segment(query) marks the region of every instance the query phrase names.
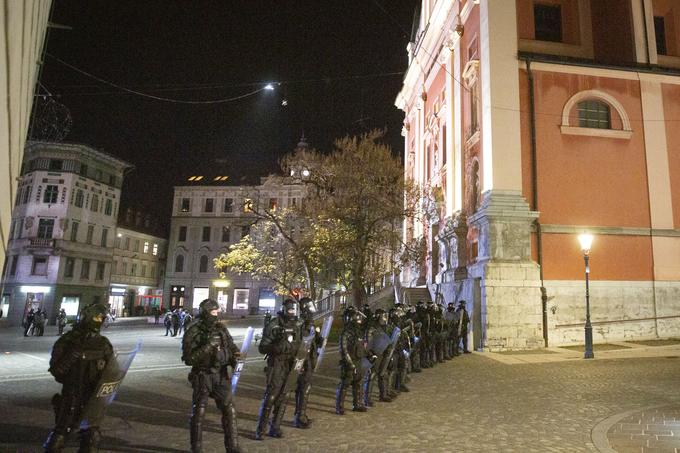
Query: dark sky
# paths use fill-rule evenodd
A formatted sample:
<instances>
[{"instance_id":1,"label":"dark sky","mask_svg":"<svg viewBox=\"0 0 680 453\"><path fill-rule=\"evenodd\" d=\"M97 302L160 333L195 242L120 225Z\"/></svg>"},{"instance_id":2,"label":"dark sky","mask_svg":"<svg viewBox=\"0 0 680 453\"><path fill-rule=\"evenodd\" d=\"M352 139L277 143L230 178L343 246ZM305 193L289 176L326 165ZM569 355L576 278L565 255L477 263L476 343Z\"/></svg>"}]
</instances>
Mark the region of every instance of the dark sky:
<instances>
[{"instance_id":1,"label":"dark sky","mask_svg":"<svg viewBox=\"0 0 680 453\"><path fill-rule=\"evenodd\" d=\"M217 157L227 161L219 171L237 181L240 176L260 176L276 170L278 157L294 149L303 129L311 146L327 151L335 138L376 128L387 128L386 140L399 156L404 148L400 133L403 115L393 104L407 66L406 46L415 5L421 0L236 0L55 0L52 22L70 26L72 30L53 29L49 32L40 92L48 91L70 110L73 124L64 141L85 143L134 163L136 170L126 178L122 203L151 211L166 225L169 221L173 185L192 174L200 174L214 168ZM262 87L265 81L281 82L274 92L263 91L244 99L223 104L192 105L164 102L130 94L70 69L51 56L117 85L153 95L181 100L213 100L238 96Z\"/></svg>"}]
</instances>

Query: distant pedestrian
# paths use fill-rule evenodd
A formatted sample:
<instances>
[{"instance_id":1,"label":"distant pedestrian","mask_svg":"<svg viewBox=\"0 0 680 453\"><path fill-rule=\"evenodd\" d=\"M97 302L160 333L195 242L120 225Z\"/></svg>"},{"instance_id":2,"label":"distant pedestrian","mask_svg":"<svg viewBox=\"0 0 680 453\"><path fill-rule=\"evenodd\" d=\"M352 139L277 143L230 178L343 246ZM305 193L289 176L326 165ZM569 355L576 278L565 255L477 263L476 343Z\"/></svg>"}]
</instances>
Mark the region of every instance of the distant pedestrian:
<instances>
[{"instance_id":1,"label":"distant pedestrian","mask_svg":"<svg viewBox=\"0 0 680 453\"><path fill-rule=\"evenodd\" d=\"M192 315L189 311L186 311L186 314L184 318L184 328L186 334L186 330L194 319Z\"/></svg>"},{"instance_id":2,"label":"distant pedestrian","mask_svg":"<svg viewBox=\"0 0 680 453\"><path fill-rule=\"evenodd\" d=\"M24 322L24 335L25 337L29 336L29 330L31 335L33 334L33 324L35 317L35 312L33 308L31 308L27 314L25 319Z\"/></svg>"},{"instance_id":3,"label":"distant pedestrian","mask_svg":"<svg viewBox=\"0 0 680 453\"><path fill-rule=\"evenodd\" d=\"M156 307L155 306L153 310L154 314L154 321L155 319L154 325L158 325L159 324L160 312L158 308Z\"/></svg>"},{"instance_id":4,"label":"distant pedestrian","mask_svg":"<svg viewBox=\"0 0 680 453\"><path fill-rule=\"evenodd\" d=\"M164 317L164 325L166 328L165 336L168 336L169 333L171 333L172 325L172 311L167 311Z\"/></svg>"},{"instance_id":5,"label":"distant pedestrian","mask_svg":"<svg viewBox=\"0 0 680 453\"><path fill-rule=\"evenodd\" d=\"M179 324L178 334L185 330L185 323L186 311L184 310L179 310L179 312L178 314L180 323Z\"/></svg>"},{"instance_id":6,"label":"distant pedestrian","mask_svg":"<svg viewBox=\"0 0 680 453\"><path fill-rule=\"evenodd\" d=\"M39 308L34 317L33 326L34 324L34 334L37 336L43 336L46 319L46 312L40 309Z\"/></svg>"},{"instance_id":7,"label":"distant pedestrian","mask_svg":"<svg viewBox=\"0 0 680 453\"><path fill-rule=\"evenodd\" d=\"M62 335L67 322L67 316L65 310L66 309L61 308L59 313L57 316L58 335Z\"/></svg>"},{"instance_id":8,"label":"distant pedestrian","mask_svg":"<svg viewBox=\"0 0 680 453\"><path fill-rule=\"evenodd\" d=\"M179 329L180 323L179 311L180 310L176 309L171 313L171 322L173 331L172 334L173 337L177 335Z\"/></svg>"}]
</instances>

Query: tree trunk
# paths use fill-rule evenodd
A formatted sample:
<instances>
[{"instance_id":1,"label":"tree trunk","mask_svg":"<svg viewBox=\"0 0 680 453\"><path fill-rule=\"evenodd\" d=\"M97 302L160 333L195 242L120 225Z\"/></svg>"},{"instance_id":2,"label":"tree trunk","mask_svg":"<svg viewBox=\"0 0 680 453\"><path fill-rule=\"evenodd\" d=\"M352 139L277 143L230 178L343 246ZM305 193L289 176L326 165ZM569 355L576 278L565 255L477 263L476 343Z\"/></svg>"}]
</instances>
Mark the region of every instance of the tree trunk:
<instances>
[{"instance_id":1,"label":"tree trunk","mask_svg":"<svg viewBox=\"0 0 680 453\"><path fill-rule=\"evenodd\" d=\"M361 281L354 280L352 287L352 291L353 303L355 307L361 309L365 302L366 298L366 294L365 289Z\"/></svg>"}]
</instances>

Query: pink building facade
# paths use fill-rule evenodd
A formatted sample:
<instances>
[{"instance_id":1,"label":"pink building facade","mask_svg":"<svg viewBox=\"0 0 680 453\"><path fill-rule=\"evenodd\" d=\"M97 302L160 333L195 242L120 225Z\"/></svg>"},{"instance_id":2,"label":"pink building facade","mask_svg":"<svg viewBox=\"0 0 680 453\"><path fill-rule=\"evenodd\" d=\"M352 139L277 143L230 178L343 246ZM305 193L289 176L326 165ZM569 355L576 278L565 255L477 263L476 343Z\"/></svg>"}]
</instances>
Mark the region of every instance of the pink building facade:
<instances>
[{"instance_id":1,"label":"pink building facade","mask_svg":"<svg viewBox=\"0 0 680 453\"><path fill-rule=\"evenodd\" d=\"M404 238L425 237L429 253L426 267L403 273L404 286L427 286L433 296L440 292L446 302L466 300L471 315L471 340L477 350L521 349L582 343L585 314L584 260L576 237L585 231L595 236L591 254L591 315L595 342L680 336L680 2L665 0L423 0L408 52L410 65L395 105L404 111L405 175L427 188L425 221L405 221Z\"/></svg>"}]
</instances>

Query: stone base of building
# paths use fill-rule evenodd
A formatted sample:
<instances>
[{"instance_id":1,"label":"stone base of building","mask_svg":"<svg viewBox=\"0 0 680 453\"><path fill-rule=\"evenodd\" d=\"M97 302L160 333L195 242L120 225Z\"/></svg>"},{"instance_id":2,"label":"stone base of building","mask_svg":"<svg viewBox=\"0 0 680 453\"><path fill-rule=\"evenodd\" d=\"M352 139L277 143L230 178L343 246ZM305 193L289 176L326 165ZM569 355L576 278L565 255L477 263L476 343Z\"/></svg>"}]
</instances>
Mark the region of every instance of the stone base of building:
<instances>
[{"instance_id":1,"label":"stone base of building","mask_svg":"<svg viewBox=\"0 0 680 453\"><path fill-rule=\"evenodd\" d=\"M538 266L534 263L487 263L468 267L469 277L463 280L442 284L441 290L446 302L465 300L471 320L469 328L469 343L474 350L491 351L533 349L543 347L541 298Z\"/></svg>"},{"instance_id":2,"label":"stone base of building","mask_svg":"<svg viewBox=\"0 0 680 453\"><path fill-rule=\"evenodd\" d=\"M680 281L671 282L609 281L590 281L590 308L594 343L602 343L620 341L680 337ZM548 304L549 346L555 346L584 343L585 305L585 281L544 281L550 300Z\"/></svg>"}]
</instances>

